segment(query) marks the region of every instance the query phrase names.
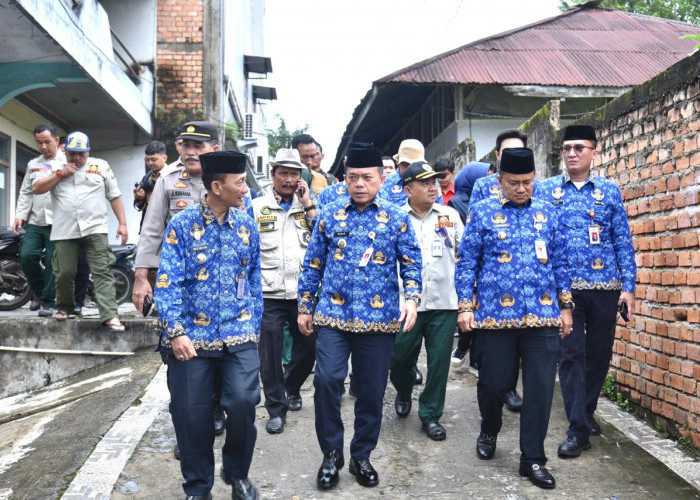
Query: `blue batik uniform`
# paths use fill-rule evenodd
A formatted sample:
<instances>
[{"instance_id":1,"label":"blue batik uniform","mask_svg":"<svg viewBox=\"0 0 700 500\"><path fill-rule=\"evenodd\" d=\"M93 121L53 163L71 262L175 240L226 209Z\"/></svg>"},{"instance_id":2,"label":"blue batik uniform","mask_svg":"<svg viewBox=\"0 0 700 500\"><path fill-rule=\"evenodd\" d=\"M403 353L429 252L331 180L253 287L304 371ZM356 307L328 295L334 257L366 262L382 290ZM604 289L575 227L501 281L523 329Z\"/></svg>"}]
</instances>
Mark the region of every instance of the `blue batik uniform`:
<instances>
[{"instance_id":1,"label":"blue batik uniform","mask_svg":"<svg viewBox=\"0 0 700 500\"><path fill-rule=\"evenodd\" d=\"M340 410L340 401L348 369L348 359L352 359L353 379L356 394L354 432L349 454L356 460L368 459L377 442L381 426L383 402L395 337L401 328L397 263L406 299L419 301L421 290L421 251L407 214L398 206L376 198L360 212L351 199L342 199L321 207L305 257L298 289L298 314L313 314L314 323L318 328L316 347L316 369L314 377L314 400L317 439L324 455L344 448L344 430ZM314 299L322 280L323 286L317 306Z\"/></svg>"},{"instance_id":2,"label":"blue batik uniform","mask_svg":"<svg viewBox=\"0 0 700 500\"><path fill-rule=\"evenodd\" d=\"M225 348L238 349L249 342L253 348L259 336L262 301L262 291L260 275L260 262L259 233L253 220L243 210L229 209L227 222L219 225L203 197L201 202L188 207L170 221L165 233L154 297L158 308L163 332L160 342L161 349L170 349L170 339L182 335L188 335L200 355L216 355Z\"/></svg>"},{"instance_id":3,"label":"blue batik uniform","mask_svg":"<svg viewBox=\"0 0 700 500\"><path fill-rule=\"evenodd\" d=\"M397 206L376 198L360 213L352 201L340 200L322 207L305 256L298 292L300 314L310 314L314 309L313 298L323 278L323 287L318 305L315 309L314 323L319 326L326 326L354 333L399 333L399 289L395 263L399 261L399 272L404 285L404 298L418 300L421 292L421 252L407 214ZM365 267L359 265L366 250L371 247L373 252Z\"/></svg>"},{"instance_id":4,"label":"blue batik uniform","mask_svg":"<svg viewBox=\"0 0 700 500\"><path fill-rule=\"evenodd\" d=\"M323 207L340 199L346 200L349 198L346 181L343 181L327 187L320 193L318 199L318 203L319 207Z\"/></svg>"},{"instance_id":5,"label":"blue batik uniform","mask_svg":"<svg viewBox=\"0 0 700 500\"><path fill-rule=\"evenodd\" d=\"M221 380L220 405L227 415L225 442L222 451L222 476L246 479L250 468L256 440L255 411L260 398L258 342L263 301L260 270L260 246L257 226L244 210L230 208L225 221L220 224L203 197L200 202L189 206L171 219L165 231L154 297L159 311L162 331L159 347L164 361L168 366L168 386L171 397L170 410L181 455L180 466L184 479L183 488L188 496L207 496L214 484L214 408L215 376ZM191 341L198 355L188 360L177 359L173 354L171 341L186 335Z\"/></svg>"},{"instance_id":6,"label":"blue batik uniform","mask_svg":"<svg viewBox=\"0 0 700 500\"><path fill-rule=\"evenodd\" d=\"M559 211L562 231L566 238L566 245L573 290L621 290L627 292L635 292L636 269L633 246L623 201L619 188L614 182L604 178L591 175L579 191L566 173L548 179L536 185L534 197L551 202ZM589 227L598 227L598 244L592 244L589 235Z\"/></svg>"},{"instance_id":7,"label":"blue batik uniform","mask_svg":"<svg viewBox=\"0 0 700 500\"><path fill-rule=\"evenodd\" d=\"M490 175L477 179L474 184L469 202L469 211L479 201L487 199L501 199L502 193L498 179L498 174Z\"/></svg>"},{"instance_id":8,"label":"blue batik uniform","mask_svg":"<svg viewBox=\"0 0 700 500\"><path fill-rule=\"evenodd\" d=\"M521 208L507 200L487 199L474 205L467 218L467 224L459 250L459 259L456 265L456 284L460 312L473 312L478 329L494 329L540 327L552 327L561 325L558 301L570 301L570 280L566 264L564 236L560 231L557 213L551 204L533 199ZM547 252L539 260L536 254L537 240L542 240ZM475 281L477 301L472 301Z\"/></svg>"},{"instance_id":9,"label":"blue batik uniform","mask_svg":"<svg viewBox=\"0 0 700 500\"><path fill-rule=\"evenodd\" d=\"M409 200L405 193L402 178L400 173L397 171L386 178L379 191L378 196L383 199L395 204L398 206L402 206ZM438 196L435 202L439 204L444 204L439 185L438 186Z\"/></svg>"},{"instance_id":10,"label":"blue batik uniform","mask_svg":"<svg viewBox=\"0 0 700 500\"><path fill-rule=\"evenodd\" d=\"M614 182L599 176L590 175L579 190L566 173L542 181L535 189L535 196L553 203L560 215L559 220L566 239L566 251L572 282L572 289L575 306L572 333L562 341L559 359L560 386L569 424L566 435L580 439L588 439L592 429L593 415L597 407L598 397L607 374L612 353L620 292L635 292L636 268L633 245L623 201L619 188Z\"/></svg>"}]
</instances>

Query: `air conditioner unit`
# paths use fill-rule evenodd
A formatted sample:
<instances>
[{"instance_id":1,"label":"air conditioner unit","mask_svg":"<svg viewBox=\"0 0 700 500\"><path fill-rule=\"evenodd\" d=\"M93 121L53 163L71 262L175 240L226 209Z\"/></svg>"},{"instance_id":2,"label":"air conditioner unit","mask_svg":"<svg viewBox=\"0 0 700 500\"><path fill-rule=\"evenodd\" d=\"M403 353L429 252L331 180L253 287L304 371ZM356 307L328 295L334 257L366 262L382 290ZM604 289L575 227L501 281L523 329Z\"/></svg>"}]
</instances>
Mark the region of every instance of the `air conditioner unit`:
<instances>
[{"instance_id":1,"label":"air conditioner unit","mask_svg":"<svg viewBox=\"0 0 700 500\"><path fill-rule=\"evenodd\" d=\"M245 114L243 137L245 139L253 139L253 114Z\"/></svg>"}]
</instances>

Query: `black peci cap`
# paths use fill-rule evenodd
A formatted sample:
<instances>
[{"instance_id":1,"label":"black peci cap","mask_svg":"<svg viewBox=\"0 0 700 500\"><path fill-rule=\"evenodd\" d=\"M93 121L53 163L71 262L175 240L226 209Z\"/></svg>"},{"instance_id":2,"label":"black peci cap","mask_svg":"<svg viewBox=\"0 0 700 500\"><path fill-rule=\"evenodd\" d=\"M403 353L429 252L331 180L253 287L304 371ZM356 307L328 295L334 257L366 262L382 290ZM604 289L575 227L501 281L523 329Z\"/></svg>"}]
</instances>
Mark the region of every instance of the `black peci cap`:
<instances>
[{"instance_id":1,"label":"black peci cap","mask_svg":"<svg viewBox=\"0 0 700 500\"><path fill-rule=\"evenodd\" d=\"M593 142L597 142L596 134L594 128L590 126L572 125L566 127L564 131L563 137L562 141L577 140L589 140Z\"/></svg>"},{"instance_id":2,"label":"black peci cap","mask_svg":"<svg viewBox=\"0 0 700 500\"><path fill-rule=\"evenodd\" d=\"M381 155L381 153L377 148L356 149L358 148L348 150L346 160L346 168L358 168L381 167L383 166Z\"/></svg>"},{"instance_id":3,"label":"black peci cap","mask_svg":"<svg viewBox=\"0 0 700 500\"><path fill-rule=\"evenodd\" d=\"M213 174L217 173L224 174L238 174L245 173L246 169L247 159L247 155L234 151L217 151L201 154L199 157L203 173L208 174Z\"/></svg>"},{"instance_id":4,"label":"black peci cap","mask_svg":"<svg viewBox=\"0 0 700 500\"><path fill-rule=\"evenodd\" d=\"M527 174L535 171L534 155L531 149L527 148L507 148L502 151L500 162L500 171L502 172L516 174Z\"/></svg>"}]
</instances>

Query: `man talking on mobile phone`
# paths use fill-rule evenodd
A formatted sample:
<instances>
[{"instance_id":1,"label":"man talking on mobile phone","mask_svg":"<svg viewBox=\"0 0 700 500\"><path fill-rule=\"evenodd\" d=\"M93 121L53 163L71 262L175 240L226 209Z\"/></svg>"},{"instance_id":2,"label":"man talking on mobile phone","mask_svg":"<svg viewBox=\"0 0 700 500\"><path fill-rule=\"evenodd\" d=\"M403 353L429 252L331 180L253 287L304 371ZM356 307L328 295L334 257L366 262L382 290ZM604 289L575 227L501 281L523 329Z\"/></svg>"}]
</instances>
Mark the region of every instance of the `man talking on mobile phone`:
<instances>
[{"instance_id":1,"label":"man talking on mobile phone","mask_svg":"<svg viewBox=\"0 0 700 500\"><path fill-rule=\"evenodd\" d=\"M310 237L313 220L316 215L316 206L311 202L309 186L301 177L302 171L307 169L302 164L297 150L281 148L270 163L272 183L253 202L254 217L261 236L261 260L264 309L262 318L259 348L261 377L265 396L265 406L269 415L265 430L272 434L283 433L287 410L300 410L302 403L299 390L314 367L316 334L301 335L297 323L297 283ZM288 322L293 340L292 355L285 374L282 369L283 326Z\"/></svg>"}]
</instances>

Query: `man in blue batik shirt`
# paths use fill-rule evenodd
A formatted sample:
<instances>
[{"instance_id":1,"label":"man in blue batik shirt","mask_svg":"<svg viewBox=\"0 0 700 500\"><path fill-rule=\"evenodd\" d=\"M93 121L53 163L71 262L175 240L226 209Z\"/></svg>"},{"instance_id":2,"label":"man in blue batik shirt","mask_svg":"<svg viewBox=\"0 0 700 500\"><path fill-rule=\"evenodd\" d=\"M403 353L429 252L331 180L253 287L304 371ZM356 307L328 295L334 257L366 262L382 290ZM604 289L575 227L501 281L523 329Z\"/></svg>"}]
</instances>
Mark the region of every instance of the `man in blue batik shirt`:
<instances>
[{"instance_id":1,"label":"man in blue batik shirt","mask_svg":"<svg viewBox=\"0 0 700 500\"><path fill-rule=\"evenodd\" d=\"M553 395L560 338L569 335L572 323L572 303L563 235L560 231L557 213L551 204L531 198L534 181L534 159L531 150L523 147L503 150L498 177L503 196L500 200L485 200L474 205L468 216L456 266L456 285L459 303L458 326L464 331L477 330L479 349L479 377L477 395L482 421L476 448L478 459L489 460L494 456L498 432L501 428L504 394L512 382L518 356L523 362L523 405L520 420L520 474L529 478L534 485L547 489L555 488L555 480L545 468L546 458L544 446Z\"/></svg>"},{"instance_id":2,"label":"man in blue batik shirt","mask_svg":"<svg viewBox=\"0 0 700 500\"><path fill-rule=\"evenodd\" d=\"M168 386L171 396L170 408L181 455L180 465L185 482L183 486L188 498L210 499L214 480L214 432L213 409L214 376L216 369L221 372L222 383L220 404L227 411L226 438L222 453L221 478L233 487L233 499L255 499L259 494L248 478L256 438L255 409L260 400L258 344L263 301L261 284L259 232L253 220L239 208L248 190L245 181L246 156L236 152L213 152L198 156L202 166L202 181L208 195L172 218L165 231L155 292L162 330L159 349L168 367Z\"/></svg>"},{"instance_id":3,"label":"man in blue batik shirt","mask_svg":"<svg viewBox=\"0 0 700 500\"><path fill-rule=\"evenodd\" d=\"M369 461L371 451L376 447L381 425L383 402L395 337L401 330L409 331L415 323L421 290L421 252L408 216L400 207L379 198L377 194L382 181L382 161L379 149L349 149L346 161L346 180L350 198L332 203L321 208L305 257L298 288L298 322L301 333L310 335L314 324L319 327L316 348L316 369L314 378L316 433L324 458L317 476L317 486L321 489L332 489L339 480L338 471L344 466L343 443L343 427L340 410L340 399L350 356L352 362L356 394L354 434L350 447L350 472L363 487L378 485L378 474ZM405 303L400 307L397 262L404 289ZM323 279L323 286L317 306L314 299Z\"/></svg>"},{"instance_id":4,"label":"man in blue batik shirt","mask_svg":"<svg viewBox=\"0 0 700 500\"><path fill-rule=\"evenodd\" d=\"M633 246L626 213L620 190L614 182L591 174L591 164L597 154L595 129L588 126L569 126L564 131L562 153L566 169L565 173L548 179L537 186L535 196L552 203L560 214L561 228L565 235L572 292L575 305L573 333L561 345L559 364L560 384L568 420L567 439L559 446L558 453L561 458L579 457L582 451L590 449L590 435L599 435L601 430L593 415L611 361L618 307L625 303L630 315L633 311L636 271Z\"/></svg>"}]
</instances>

